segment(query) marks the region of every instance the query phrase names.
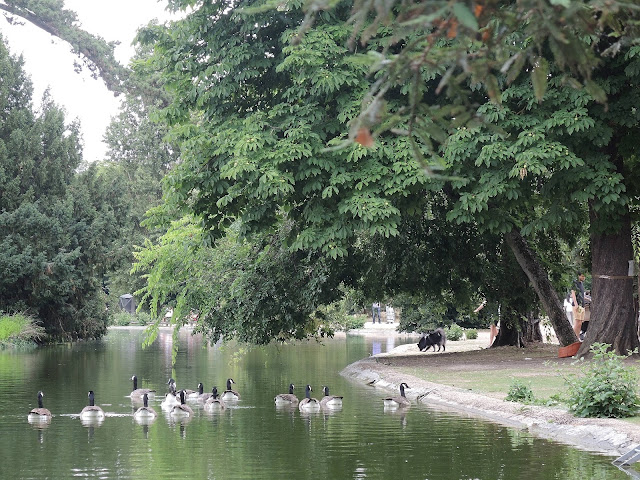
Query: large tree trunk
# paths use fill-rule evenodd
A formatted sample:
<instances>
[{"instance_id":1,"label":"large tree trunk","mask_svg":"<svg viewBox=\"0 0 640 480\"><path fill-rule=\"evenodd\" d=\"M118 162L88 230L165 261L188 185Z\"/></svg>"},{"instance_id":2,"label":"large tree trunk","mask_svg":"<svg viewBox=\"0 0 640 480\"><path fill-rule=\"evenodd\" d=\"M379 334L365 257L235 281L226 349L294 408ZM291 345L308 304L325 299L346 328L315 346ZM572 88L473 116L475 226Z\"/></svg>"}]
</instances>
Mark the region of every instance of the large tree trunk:
<instances>
[{"instance_id":1,"label":"large tree trunk","mask_svg":"<svg viewBox=\"0 0 640 480\"><path fill-rule=\"evenodd\" d=\"M524 328L523 337L524 341L528 343L543 342L543 337L542 332L540 326L540 320L539 315L535 312L528 312L526 319L523 323L523 330Z\"/></svg>"},{"instance_id":2,"label":"large tree trunk","mask_svg":"<svg viewBox=\"0 0 640 480\"><path fill-rule=\"evenodd\" d=\"M528 277L546 312L554 329L557 338L562 346L566 346L570 344L579 341L569 321L566 316L561 302L548 277L547 273L536 256L518 230L515 228L505 236L505 240L513 252L519 264Z\"/></svg>"},{"instance_id":3,"label":"large tree trunk","mask_svg":"<svg viewBox=\"0 0 640 480\"><path fill-rule=\"evenodd\" d=\"M578 352L579 356L588 355L592 342L609 343L618 354L624 354L640 346L636 319L634 315L633 277L629 275L629 261L633 259L633 252L631 240L631 227L629 215L625 215L621 220L622 225L616 233L592 233L591 238L592 265L591 318L583 344ZM592 225L597 224L597 216L590 208L590 218Z\"/></svg>"},{"instance_id":4,"label":"large tree trunk","mask_svg":"<svg viewBox=\"0 0 640 480\"><path fill-rule=\"evenodd\" d=\"M505 309L501 314L499 331L491 347L510 346L524 347L525 345L523 334L524 329L523 324L522 317L519 313L509 309Z\"/></svg>"}]
</instances>

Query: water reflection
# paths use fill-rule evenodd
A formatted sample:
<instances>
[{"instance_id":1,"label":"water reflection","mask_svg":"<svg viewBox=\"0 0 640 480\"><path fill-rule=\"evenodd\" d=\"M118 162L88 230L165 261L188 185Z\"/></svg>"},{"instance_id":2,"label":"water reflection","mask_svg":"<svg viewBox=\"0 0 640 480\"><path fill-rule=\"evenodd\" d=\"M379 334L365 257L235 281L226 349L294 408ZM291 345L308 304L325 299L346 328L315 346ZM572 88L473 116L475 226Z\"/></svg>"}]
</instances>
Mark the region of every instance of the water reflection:
<instances>
[{"instance_id":1,"label":"water reflection","mask_svg":"<svg viewBox=\"0 0 640 480\"><path fill-rule=\"evenodd\" d=\"M410 409L382 410L382 396L396 396L398 391L382 393L338 375L347 364L369 355L374 349L372 340L360 337L259 348L203 347L200 337L183 332L177 338L181 345L175 369L171 365L171 332L162 330L156 343L141 350L142 331L112 331L103 342L90 342L48 347L27 355L17 354L8 362L29 377L0 376L0 383L18 392L15 397L0 396L0 419L4 433L0 437L0 461L4 471L19 472L18 478L69 478L79 475L104 478L173 479L178 475L204 479L221 479L225 475L240 480L294 478L298 480L361 478L384 480L391 478L457 480L462 478L535 480L626 479L626 475L608 464L611 460L532 437L527 433L414 404ZM148 425L135 421L129 378L135 370L146 386L165 392L168 377L177 378L180 384L194 386L201 381L206 385L223 385L230 376L241 386L242 401L223 410L207 412L201 403L192 403L194 417L174 419L161 407L162 395L149 402L163 418ZM52 424L27 426L23 414L14 413L16 401L26 413L35 396L29 384L52 392L46 405L56 412L80 412L89 389L96 388L100 403L108 412L106 421L80 426L77 413L57 413ZM300 412L296 407L274 406L274 395L286 391L288 384L325 386L345 397L342 409L322 409L318 412ZM379 351L393 348L403 340L377 339Z\"/></svg>"}]
</instances>

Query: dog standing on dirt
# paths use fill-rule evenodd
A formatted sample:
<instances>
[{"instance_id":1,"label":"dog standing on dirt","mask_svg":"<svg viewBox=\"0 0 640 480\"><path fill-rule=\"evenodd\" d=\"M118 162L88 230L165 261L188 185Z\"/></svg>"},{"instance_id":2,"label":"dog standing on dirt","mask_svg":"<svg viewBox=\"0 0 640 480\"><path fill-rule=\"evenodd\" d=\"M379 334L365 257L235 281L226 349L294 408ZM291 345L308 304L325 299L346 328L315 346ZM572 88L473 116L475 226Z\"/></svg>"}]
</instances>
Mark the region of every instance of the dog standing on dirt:
<instances>
[{"instance_id":1,"label":"dog standing on dirt","mask_svg":"<svg viewBox=\"0 0 640 480\"><path fill-rule=\"evenodd\" d=\"M437 344L438 348L438 353L442 347L443 351L446 351L446 336L445 332L442 328L438 328L430 333L424 334L420 339L418 345L420 351L423 352L428 351L432 346L435 353L435 348Z\"/></svg>"}]
</instances>

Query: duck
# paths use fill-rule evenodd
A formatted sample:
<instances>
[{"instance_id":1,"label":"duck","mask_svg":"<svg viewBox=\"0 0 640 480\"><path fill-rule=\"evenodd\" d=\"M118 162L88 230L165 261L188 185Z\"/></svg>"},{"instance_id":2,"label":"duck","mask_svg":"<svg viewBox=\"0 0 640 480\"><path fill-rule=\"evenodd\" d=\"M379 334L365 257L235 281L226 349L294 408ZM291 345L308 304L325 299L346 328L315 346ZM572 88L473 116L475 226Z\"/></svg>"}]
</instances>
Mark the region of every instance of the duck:
<instances>
[{"instance_id":1,"label":"duck","mask_svg":"<svg viewBox=\"0 0 640 480\"><path fill-rule=\"evenodd\" d=\"M157 417L157 414L154 409L148 406L148 394L144 393L142 396L143 403L142 407L138 408L134 414L134 419L140 420L141 419L152 419Z\"/></svg>"},{"instance_id":2,"label":"duck","mask_svg":"<svg viewBox=\"0 0 640 480\"><path fill-rule=\"evenodd\" d=\"M218 391L216 386L213 386L211 396L207 399L204 405L204 409L208 411L223 410L225 406L224 402L219 398Z\"/></svg>"},{"instance_id":3,"label":"duck","mask_svg":"<svg viewBox=\"0 0 640 480\"><path fill-rule=\"evenodd\" d=\"M185 391L181 389L180 394L180 404L175 406L171 409L170 413L172 417L192 417L194 414L193 410L186 404L185 397Z\"/></svg>"},{"instance_id":4,"label":"duck","mask_svg":"<svg viewBox=\"0 0 640 480\"><path fill-rule=\"evenodd\" d=\"M84 407L80 414L80 418L86 420L92 420L96 419L100 420L105 418L105 414L101 407L95 405L95 395L93 391L89 391L88 394L89 401L89 405Z\"/></svg>"},{"instance_id":5,"label":"duck","mask_svg":"<svg viewBox=\"0 0 640 480\"><path fill-rule=\"evenodd\" d=\"M42 391L38 391L37 395L38 403L38 407L31 410L28 415L28 420L31 422L35 422L39 421L41 422L45 422L49 421L52 417L51 412L47 409L43 407L43 400L44 394Z\"/></svg>"},{"instance_id":6,"label":"duck","mask_svg":"<svg viewBox=\"0 0 640 480\"><path fill-rule=\"evenodd\" d=\"M299 399L294 395L293 391L295 387L292 383L289 386L289 393L279 394L274 397L274 401L276 405L298 405Z\"/></svg>"},{"instance_id":7,"label":"duck","mask_svg":"<svg viewBox=\"0 0 640 480\"><path fill-rule=\"evenodd\" d=\"M410 387L404 382L400 384L400 396L392 397L388 397L383 399L385 407L389 407L393 408L410 406L411 402L406 398L405 393L405 388L410 390Z\"/></svg>"},{"instance_id":8,"label":"duck","mask_svg":"<svg viewBox=\"0 0 640 480\"><path fill-rule=\"evenodd\" d=\"M300 411L307 411L305 412L314 411L318 411L321 409L320 402L316 398L312 398L310 394L312 391L311 385L306 385L305 392L305 398L299 402L298 407Z\"/></svg>"},{"instance_id":9,"label":"duck","mask_svg":"<svg viewBox=\"0 0 640 480\"><path fill-rule=\"evenodd\" d=\"M320 401L321 407L326 408L338 408L342 407L343 403L343 396L338 396L330 395L328 386L323 386L323 397Z\"/></svg>"},{"instance_id":10,"label":"duck","mask_svg":"<svg viewBox=\"0 0 640 480\"><path fill-rule=\"evenodd\" d=\"M235 401L240 399L240 394L236 391L232 390L231 385L235 383L235 381L231 378L230 377L227 381L226 389L223 393L221 397L222 401Z\"/></svg>"},{"instance_id":11,"label":"duck","mask_svg":"<svg viewBox=\"0 0 640 480\"><path fill-rule=\"evenodd\" d=\"M138 376L134 375L130 378L133 382L133 389L130 395L131 398L136 398L141 399L144 394L147 394L149 398L154 398L156 391L151 389L141 388L137 388L137 377Z\"/></svg>"}]
</instances>

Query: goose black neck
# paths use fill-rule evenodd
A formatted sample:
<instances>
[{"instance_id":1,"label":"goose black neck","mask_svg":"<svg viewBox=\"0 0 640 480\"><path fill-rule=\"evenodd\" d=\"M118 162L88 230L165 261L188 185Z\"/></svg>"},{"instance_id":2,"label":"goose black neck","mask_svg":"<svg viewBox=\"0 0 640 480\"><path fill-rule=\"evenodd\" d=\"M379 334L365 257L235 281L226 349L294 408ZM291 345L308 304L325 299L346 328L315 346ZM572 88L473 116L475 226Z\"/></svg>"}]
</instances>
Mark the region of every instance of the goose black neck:
<instances>
[{"instance_id":1,"label":"goose black neck","mask_svg":"<svg viewBox=\"0 0 640 480\"><path fill-rule=\"evenodd\" d=\"M227 390L231 390L232 379L228 379L227 382Z\"/></svg>"},{"instance_id":2,"label":"goose black neck","mask_svg":"<svg viewBox=\"0 0 640 480\"><path fill-rule=\"evenodd\" d=\"M38 395L38 406L39 408L43 408L43 399L42 401L43 396L42 392L39 392Z\"/></svg>"},{"instance_id":3,"label":"goose black neck","mask_svg":"<svg viewBox=\"0 0 640 480\"><path fill-rule=\"evenodd\" d=\"M148 408L148 395L145 393L143 396L143 406L146 408Z\"/></svg>"},{"instance_id":4,"label":"goose black neck","mask_svg":"<svg viewBox=\"0 0 640 480\"><path fill-rule=\"evenodd\" d=\"M400 392L402 397L406 397L405 392L405 388L403 384L401 384L400 387Z\"/></svg>"},{"instance_id":5,"label":"goose black neck","mask_svg":"<svg viewBox=\"0 0 640 480\"><path fill-rule=\"evenodd\" d=\"M89 397L89 406L91 406L93 407L95 403L94 392L92 391L90 391L88 395Z\"/></svg>"},{"instance_id":6,"label":"goose black neck","mask_svg":"<svg viewBox=\"0 0 640 480\"><path fill-rule=\"evenodd\" d=\"M135 376L132 377L133 383L133 390L135 391L137 388L137 377Z\"/></svg>"},{"instance_id":7,"label":"goose black neck","mask_svg":"<svg viewBox=\"0 0 640 480\"><path fill-rule=\"evenodd\" d=\"M293 394L294 390L294 385L292 384L290 384L289 389L289 394Z\"/></svg>"},{"instance_id":8,"label":"goose black neck","mask_svg":"<svg viewBox=\"0 0 640 480\"><path fill-rule=\"evenodd\" d=\"M201 383L199 383L198 386L198 391L201 396L204 392L203 388L203 384Z\"/></svg>"},{"instance_id":9,"label":"goose black neck","mask_svg":"<svg viewBox=\"0 0 640 480\"><path fill-rule=\"evenodd\" d=\"M213 399L216 399L218 396L218 392L217 387L214 386L212 390L212 395Z\"/></svg>"},{"instance_id":10,"label":"goose black neck","mask_svg":"<svg viewBox=\"0 0 640 480\"><path fill-rule=\"evenodd\" d=\"M305 390L305 394L306 398L311 398L310 396L310 392L312 391L311 387L308 385L307 385Z\"/></svg>"}]
</instances>

